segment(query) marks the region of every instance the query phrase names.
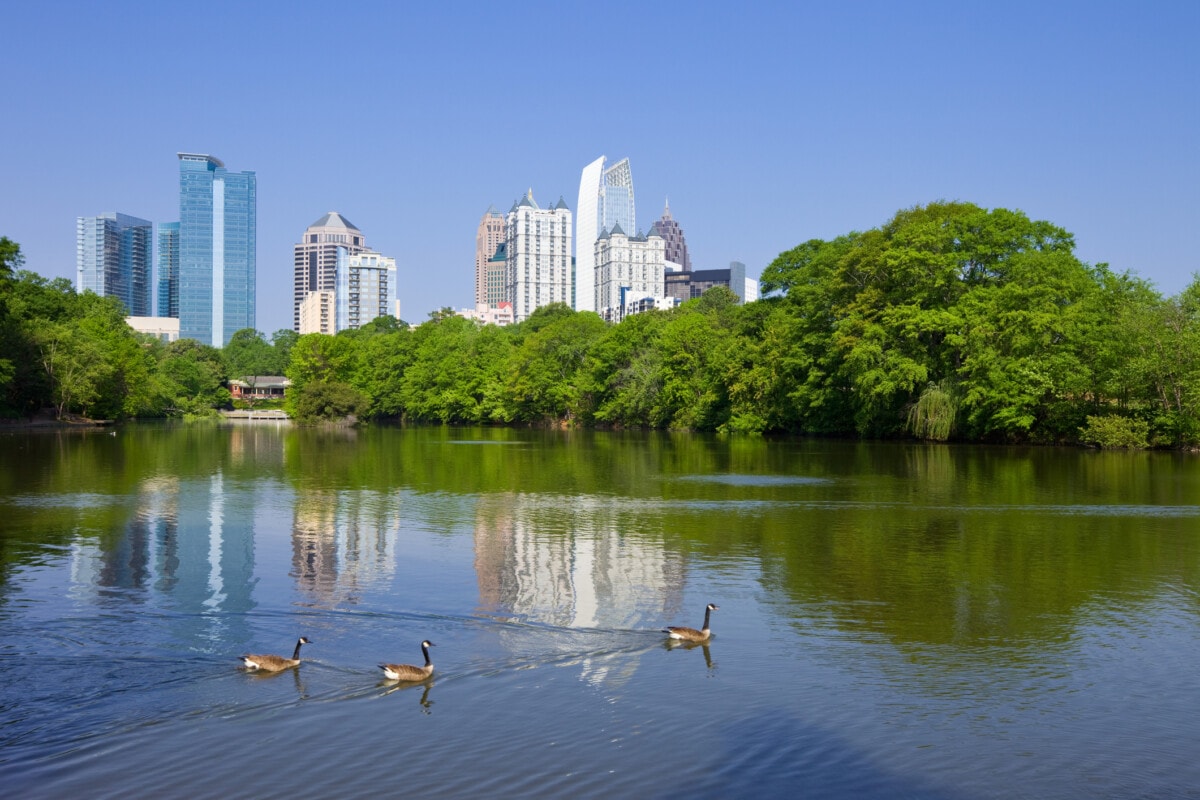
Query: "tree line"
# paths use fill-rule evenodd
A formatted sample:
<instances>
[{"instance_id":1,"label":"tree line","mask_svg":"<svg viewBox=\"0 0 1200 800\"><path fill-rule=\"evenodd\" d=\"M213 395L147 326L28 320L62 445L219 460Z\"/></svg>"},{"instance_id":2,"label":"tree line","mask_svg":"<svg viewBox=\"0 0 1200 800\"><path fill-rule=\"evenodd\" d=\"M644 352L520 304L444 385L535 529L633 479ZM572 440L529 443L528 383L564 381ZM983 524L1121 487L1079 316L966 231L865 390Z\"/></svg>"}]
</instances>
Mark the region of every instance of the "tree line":
<instances>
[{"instance_id":1,"label":"tree line","mask_svg":"<svg viewBox=\"0 0 1200 800\"><path fill-rule=\"evenodd\" d=\"M121 304L22 272L4 277L4 360L0 364L7 414L50 399L58 409L113 418L199 412L227 402L227 380L241 375L286 374L292 381L286 407L300 422L339 417L421 423L552 425L996 442L1087 443L1105 446L1195 446L1200 443L1200 275L1177 297L1163 298L1146 280L1077 259L1071 233L1017 211L942 201L901 211L879 228L801 244L777 257L760 277L765 299L742 306L728 289L716 288L674 310L634 314L615 326L561 304L540 308L517 326L482 326L443 309L416 327L385 318L335 336L278 331L269 343L257 331L242 331L221 351L190 341L150 344L123 326Z\"/></svg>"}]
</instances>

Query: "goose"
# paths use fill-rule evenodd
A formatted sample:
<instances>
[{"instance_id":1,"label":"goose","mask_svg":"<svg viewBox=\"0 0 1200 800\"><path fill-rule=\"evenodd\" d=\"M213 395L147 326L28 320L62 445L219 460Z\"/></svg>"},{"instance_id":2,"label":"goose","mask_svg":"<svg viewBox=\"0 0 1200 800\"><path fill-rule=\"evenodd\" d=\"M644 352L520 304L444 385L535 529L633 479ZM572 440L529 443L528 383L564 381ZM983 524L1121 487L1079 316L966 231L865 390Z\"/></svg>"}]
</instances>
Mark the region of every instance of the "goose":
<instances>
[{"instance_id":1,"label":"goose","mask_svg":"<svg viewBox=\"0 0 1200 800\"><path fill-rule=\"evenodd\" d=\"M414 665L402 664L378 664L379 668L384 671L384 675L388 680L411 681L420 681L432 676L434 667L431 661L428 648L435 645L430 641L426 640L421 643L421 647L425 660L424 666L419 667Z\"/></svg>"},{"instance_id":2,"label":"goose","mask_svg":"<svg viewBox=\"0 0 1200 800\"><path fill-rule=\"evenodd\" d=\"M274 672L300 665L300 650L302 645L313 643L308 639L302 636L296 643L294 652L291 659L275 655L255 655L251 654L240 656L246 669Z\"/></svg>"},{"instance_id":3,"label":"goose","mask_svg":"<svg viewBox=\"0 0 1200 800\"><path fill-rule=\"evenodd\" d=\"M719 608L716 604L708 603L706 609L703 626L700 630L687 627L680 627L672 626L662 629L672 639L690 642L705 642L709 640L711 635L710 624L710 614Z\"/></svg>"}]
</instances>

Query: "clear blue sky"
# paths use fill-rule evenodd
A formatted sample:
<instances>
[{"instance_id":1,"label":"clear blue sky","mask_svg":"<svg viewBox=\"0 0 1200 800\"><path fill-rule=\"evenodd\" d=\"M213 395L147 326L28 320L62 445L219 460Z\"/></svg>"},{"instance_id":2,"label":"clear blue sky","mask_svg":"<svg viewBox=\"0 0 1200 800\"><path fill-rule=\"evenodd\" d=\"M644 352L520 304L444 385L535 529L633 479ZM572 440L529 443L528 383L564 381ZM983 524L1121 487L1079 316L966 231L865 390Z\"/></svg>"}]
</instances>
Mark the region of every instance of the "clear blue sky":
<instances>
[{"instance_id":1,"label":"clear blue sky","mask_svg":"<svg viewBox=\"0 0 1200 800\"><path fill-rule=\"evenodd\" d=\"M472 304L474 230L490 203L503 211L530 186L542 206L563 197L575 209L580 169L599 155L631 159L641 228L660 216L665 197L685 232L695 268L717 268L740 259L754 276L779 253L803 241L878 226L899 209L940 199L1019 209L1074 232L1080 258L1149 278L1165 296L1179 293L1200 266L1200 2L852 2L478 3L56 2L7 3L3 13L0 232L22 245L28 270L75 279L74 218L113 210L161 222L178 219L177 151L209 153L258 176L258 328L268 334L291 325L292 248L307 224L337 209L364 231L371 246L399 260L403 317L417 323L438 307Z\"/></svg>"}]
</instances>

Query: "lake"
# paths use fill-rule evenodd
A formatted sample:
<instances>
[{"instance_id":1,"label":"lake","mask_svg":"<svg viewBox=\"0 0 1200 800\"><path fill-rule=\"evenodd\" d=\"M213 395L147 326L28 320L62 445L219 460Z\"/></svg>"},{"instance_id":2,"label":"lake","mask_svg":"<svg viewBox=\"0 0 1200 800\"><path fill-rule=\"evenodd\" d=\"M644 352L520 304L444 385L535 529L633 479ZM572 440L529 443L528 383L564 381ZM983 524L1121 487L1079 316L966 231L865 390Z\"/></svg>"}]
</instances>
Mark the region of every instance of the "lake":
<instances>
[{"instance_id":1,"label":"lake","mask_svg":"<svg viewBox=\"0 0 1200 800\"><path fill-rule=\"evenodd\" d=\"M111 430L0 432L0 788L9 798L175 796L658 798L809 797L851 798L1200 797L1200 457L1193 454L780 440L656 433L437 428L306 430L271 424L133 425ZM241 669L241 653L290 654L299 636L309 637L300 667L265 676ZM434 677L416 685L385 681L379 662L419 663L424 639L433 641ZM699 626L711 601L713 636L705 646L671 646L662 627Z\"/></svg>"}]
</instances>

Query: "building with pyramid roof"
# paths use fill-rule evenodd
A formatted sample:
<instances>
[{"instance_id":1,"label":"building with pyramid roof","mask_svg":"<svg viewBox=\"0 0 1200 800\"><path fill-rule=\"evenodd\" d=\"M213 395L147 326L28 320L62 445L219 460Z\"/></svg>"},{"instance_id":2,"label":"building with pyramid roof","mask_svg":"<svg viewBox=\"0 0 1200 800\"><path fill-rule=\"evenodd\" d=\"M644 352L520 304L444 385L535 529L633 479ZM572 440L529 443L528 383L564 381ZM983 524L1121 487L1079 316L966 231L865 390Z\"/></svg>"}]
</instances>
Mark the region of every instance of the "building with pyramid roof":
<instances>
[{"instance_id":1,"label":"building with pyramid roof","mask_svg":"<svg viewBox=\"0 0 1200 800\"><path fill-rule=\"evenodd\" d=\"M338 212L330 211L310 225L304 232L299 243L294 246L294 303L293 330L301 332L301 306L308 293L321 291L332 292L336 290L338 254L338 249L344 249L347 255L355 255L367 250L364 235L356 226Z\"/></svg>"}]
</instances>

